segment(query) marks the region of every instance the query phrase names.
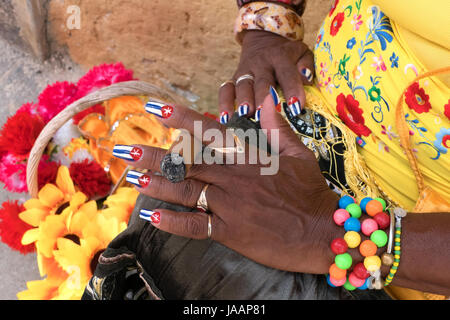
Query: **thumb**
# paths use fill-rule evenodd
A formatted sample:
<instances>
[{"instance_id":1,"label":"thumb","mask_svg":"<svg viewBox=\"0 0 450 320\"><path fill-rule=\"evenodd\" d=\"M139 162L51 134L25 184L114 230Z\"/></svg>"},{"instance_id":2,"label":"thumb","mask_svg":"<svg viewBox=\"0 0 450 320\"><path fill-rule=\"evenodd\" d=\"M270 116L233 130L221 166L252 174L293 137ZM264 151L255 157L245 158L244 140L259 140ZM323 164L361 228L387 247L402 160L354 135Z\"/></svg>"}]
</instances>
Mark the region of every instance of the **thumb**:
<instances>
[{"instance_id":1,"label":"thumb","mask_svg":"<svg viewBox=\"0 0 450 320\"><path fill-rule=\"evenodd\" d=\"M298 157L298 158L302 157L306 152L310 152L304 144L300 140L290 126L287 120L282 117L281 113L277 111L274 100L274 99L270 93L264 100L260 113L260 122L262 129L266 129L268 141L271 146L272 150L276 150L278 146L279 155Z\"/></svg>"}]
</instances>

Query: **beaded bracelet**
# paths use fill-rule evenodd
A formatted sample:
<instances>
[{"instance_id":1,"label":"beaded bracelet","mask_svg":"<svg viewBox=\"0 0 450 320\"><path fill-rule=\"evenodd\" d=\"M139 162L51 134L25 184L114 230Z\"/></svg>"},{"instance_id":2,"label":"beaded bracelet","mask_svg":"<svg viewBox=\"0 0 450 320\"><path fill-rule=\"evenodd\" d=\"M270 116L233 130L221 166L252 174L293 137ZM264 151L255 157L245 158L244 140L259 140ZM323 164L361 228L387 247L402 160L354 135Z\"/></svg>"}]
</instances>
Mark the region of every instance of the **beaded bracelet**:
<instances>
[{"instance_id":1,"label":"beaded bracelet","mask_svg":"<svg viewBox=\"0 0 450 320\"><path fill-rule=\"evenodd\" d=\"M387 252L383 256L383 262L387 265L392 266L385 280L384 286L388 286L392 281L397 271L400 262L401 252L401 221L407 214L406 210L399 208L394 208L395 221L395 225L394 248L394 255L392 255L392 247L388 248ZM393 229L392 225L390 229Z\"/></svg>"},{"instance_id":2,"label":"beaded bracelet","mask_svg":"<svg viewBox=\"0 0 450 320\"><path fill-rule=\"evenodd\" d=\"M294 11L279 4L267 2L252 2L243 6L239 11L238 17L236 20L235 28L234 32L238 43L242 44L242 32L246 30L261 30L271 32L279 35L291 40L303 40L304 32L304 28L302 18Z\"/></svg>"},{"instance_id":3,"label":"beaded bracelet","mask_svg":"<svg viewBox=\"0 0 450 320\"><path fill-rule=\"evenodd\" d=\"M298 15L302 16L304 12L306 5L307 0L267 0L264 2L275 2L282 3L291 7ZM237 0L238 7L240 8L244 5L253 2L258 2L262 0Z\"/></svg>"},{"instance_id":4,"label":"beaded bracelet","mask_svg":"<svg viewBox=\"0 0 450 320\"><path fill-rule=\"evenodd\" d=\"M334 263L330 266L329 273L327 280L330 285L335 287L342 286L348 290L383 289L383 283L381 280L381 269L382 261L376 254L377 250L387 245L388 237L383 229L387 229L390 225L390 217L384 212L386 208L386 202L380 198L373 199L368 197L363 199L359 206L351 196L344 196L339 201L339 209L334 212L333 219L338 226L343 226L346 231L343 239L341 238L334 239L331 244L331 249L336 255ZM346 252L348 248L357 248L359 245L359 251L364 258L363 263L359 263L354 266L352 271L347 277L347 272L352 266L352 257ZM361 223L359 219L362 215L362 211L371 217ZM361 241L360 230L365 235L371 238L369 240Z\"/></svg>"}]
</instances>

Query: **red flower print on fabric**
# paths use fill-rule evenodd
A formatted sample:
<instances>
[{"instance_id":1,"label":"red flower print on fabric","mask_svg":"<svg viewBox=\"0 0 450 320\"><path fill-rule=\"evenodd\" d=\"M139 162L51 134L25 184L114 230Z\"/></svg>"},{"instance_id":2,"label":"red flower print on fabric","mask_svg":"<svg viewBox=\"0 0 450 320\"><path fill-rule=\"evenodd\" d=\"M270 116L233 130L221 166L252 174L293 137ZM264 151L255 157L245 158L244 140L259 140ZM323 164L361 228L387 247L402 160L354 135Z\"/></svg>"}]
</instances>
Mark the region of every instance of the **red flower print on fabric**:
<instances>
[{"instance_id":1,"label":"red flower print on fabric","mask_svg":"<svg viewBox=\"0 0 450 320\"><path fill-rule=\"evenodd\" d=\"M338 13L333 20L330 27L330 34L331 36L335 36L337 34L341 27L345 17L343 12L339 13Z\"/></svg>"},{"instance_id":2,"label":"red flower print on fabric","mask_svg":"<svg viewBox=\"0 0 450 320\"><path fill-rule=\"evenodd\" d=\"M405 100L409 108L413 110L418 113L422 113L427 112L431 109L431 105L429 101L429 96L425 92L424 88L420 88L419 83L415 82L408 88L405 94Z\"/></svg>"},{"instance_id":3,"label":"red flower print on fabric","mask_svg":"<svg viewBox=\"0 0 450 320\"><path fill-rule=\"evenodd\" d=\"M332 6L329 13L329 17L330 15L331 17L334 12L339 2L339 0L335 0L335 1Z\"/></svg>"},{"instance_id":4,"label":"red flower print on fabric","mask_svg":"<svg viewBox=\"0 0 450 320\"><path fill-rule=\"evenodd\" d=\"M342 92L336 99L337 105L336 109L338 113L339 117L353 132L359 136L368 136L372 133L370 129L364 125L365 121L363 117L363 110L359 106L359 102L354 99L352 95L348 95L346 98Z\"/></svg>"},{"instance_id":5,"label":"red flower print on fabric","mask_svg":"<svg viewBox=\"0 0 450 320\"><path fill-rule=\"evenodd\" d=\"M447 104L444 107L444 114L450 121L450 99L449 99Z\"/></svg>"}]
</instances>

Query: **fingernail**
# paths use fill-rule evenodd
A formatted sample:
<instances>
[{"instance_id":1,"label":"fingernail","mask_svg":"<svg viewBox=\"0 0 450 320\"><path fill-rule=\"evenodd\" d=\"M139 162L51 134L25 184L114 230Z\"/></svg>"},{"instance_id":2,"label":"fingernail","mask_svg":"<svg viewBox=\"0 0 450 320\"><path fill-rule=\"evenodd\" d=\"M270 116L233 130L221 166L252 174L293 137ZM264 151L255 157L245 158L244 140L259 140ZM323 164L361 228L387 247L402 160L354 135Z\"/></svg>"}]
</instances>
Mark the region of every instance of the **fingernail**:
<instances>
[{"instance_id":1,"label":"fingernail","mask_svg":"<svg viewBox=\"0 0 450 320\"><path fill-rule=\"evenodd\" d=\"M281 105L279 96L276 90L273 86L270 86L270 93L272 96L275 107L278 112L281 112Z\"/></svg>"},{"instance_id":2,"label":"fingernail","mask_svg":"<svg viewBox=\"0 0 450 320\"><path fill-rule=\"evenodd\" d=\"M260 117L262 106L261 104L256 110L255 115L255 120L256 122L260 122Z\"/></svg>"},{"instance_id":3,"label":"fingernail","mask_svg":"<svg viewBox=\"0 0 450 320\"><path fill-rule=\"evenodd\" d=\"M309 68L304 68L301 70L301 74L309 81L307 82L312 82L313 78L313 74Z\"/></svg>"},{"instance_id":4,"label":"fingernail","mask_svg":"<svg viewBox=\"0 0 450 320\"><path fill-rule=\"evenodd\" d=\"M174 109L172 106L162 103L154 101L150 101L146 103L145 109L147 112L157 116L160 118L167 119L171 117L174 111Z\"/></svg>"},{"instance_id":5,"label":"fingernail","mask_svg":"<svg viewBox=\"0 0 450 320\"><path fill-rule=\"evenodd\" d=\"M161 213L153 211L144 209L141 210L140 211L140 218L142 218L142 219L150 222L155 225L158 225L160 222L160 214Z\"/></svg>"},{"instance_id":6,"label":"fingernail","mask_svg":"<svg viewBox=\"0 0 450 320\"><path fill-rule=\"evenodd\" d=\"M131 170L127 173L126 180L126 181L136 186L141 188L145 188L149 185L151 181L151 177L148 175L137 171Z\"/></svg>"},{"instance_id":7,"label":"fingernail","mask_svg":"<svg viewBox=\"0 0 450 320\"><path fill-rule=\"evenodd\" d=\"M116 145L113 150L113 156L122 159L129 161L137 161L142 157L143 153L142 149L141 149L137 147L124 145Z\"/></svg>"},{"instance_id":8,"label":"fingernail","mask_svg":"<svg viewBox=\"0 0 450 320\"><path fill-rule=\"evenodd\" d=\"M223 124L227 124L229 120L229 116L228 112L222 112L220 116L220 123Z\"/></svg>"},{"instance_id":9,"label":"fingernail","mask_svg":"<svg viewBox=\"0 0 450 320\"><path fill-rule=\"evenodd\" d=\"M295 97L290 98L288 103L288 107L293 117L294 117L300 114L301 112L301 106L300 102L298 98L294 96Z\"/></svg>"},{"instance_id":10,"label":"fingernail","mask_svg":"<svg viewBox=\"0 0 450 320\"><path fill-rule=\"evenodd\" d=\"M245 104L240 105L238 109L239 118L240 117L247 115L249 112L249 104L247 103L243 103Z\"/></svg>"}]
</instances>

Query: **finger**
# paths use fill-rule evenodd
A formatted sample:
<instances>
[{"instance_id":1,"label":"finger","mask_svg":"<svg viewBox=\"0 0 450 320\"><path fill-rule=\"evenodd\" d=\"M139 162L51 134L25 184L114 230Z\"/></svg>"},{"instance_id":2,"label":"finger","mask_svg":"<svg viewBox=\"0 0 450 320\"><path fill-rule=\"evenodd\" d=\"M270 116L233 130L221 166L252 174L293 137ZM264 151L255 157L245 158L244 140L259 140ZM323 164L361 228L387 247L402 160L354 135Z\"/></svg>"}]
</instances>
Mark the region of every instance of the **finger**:
<instances>
[{"instance_id":1,"label":"finger","mask_svg":"<svg viewBox=\"0 0 450 320\"><path fill-rule=\"evenodd\" d=\"M136 168L140 168L155 171L160 171L160 165L161 161L164 157L167 152L167 150L155 147L140 145L116 145L113 150L113 156L120 159L124 160L130 165Z\"/></svg>"},{"instance_id":2,"label":"finger","mask_svg":"<svg viewBox=\"0 0 450 320\"><path fill-rule=\"evenodd\" d=\"M237 112L240 117L248 117L253 115L255 111L255 102L254 95L255 97L254 91L253 84L254 86L254 81L250 79L246 79L240 81L236 83L236 89L235 87L237 106Z\"/></svg>"},{"instance_id":3,"label":"finger","mask_svg":"<svg viewBox=\"0 0 450 320\"><path fill-rule=\"evenodd\" d=\"M223 124L227 124L231 116L234 112L235 96L235 87L233 82L227 81L220 87L219 92L219 101L220 123Z\"/></svg>"},{"instance_id":4,"label":"finger","mask_svg":"<svg viewBox=\"0 0 450 320\"><path fill-rule=\"evenodd\" d=\"M287 60L282 60L275 66L276 78L282 89L285 97L288 104L288 108L290 112L293 117L298 116L302 110L302 106L304 106L306 101L305 93L303 87L302 78L295 65Z\"/></svg>"},{"instance_id":5,"label":"finger","mask_svg":"<svg viewBox=\"0 0 450 320\"><path fill-rule=\"evenodd\" d=\"M261 127L267 130L267 135L269 143L273 152L278 149L280 155L291 156L302 158L311 156L311 152L300 140L291 128L288 122L284 119L280 113L276 111L274 102L272 96L268 95L264 101L261 111Z\"/></svg>"},{"instance_id":6,"label":"finger","mask_svg":"<svg viewBox=\"0 0 450 320\"><path fill-rule=\"evenodd\" d=\"M299 60L297 63L297 69L300 73L302 80L303 84L307 85L311 85L313 83L314 77L314 56L311 50L308 50Z\"/></svg>"},{"instance_id":7,"label":"finger","mask_svg":"<svg viewBox=\"0 0 450 320\"><path fill-rule=\"evenodd\" d=\"M162 176L153 175L150 173L142 173L131 169L127 174L126 181L136 186L139 192L148 196L161 200L175 204L182 205L186 207L196 207L197 201L203 188L206 183L191 179L185 179L184 181L177 183L172 183ZM210 186L207 191L210 192L213 186Z\"/></svg>"},{"instance_id":8,"label":"finger","mask_svg":"<svg viewBox=\"0 0 450 320\"><path fill-rule=\"evenodd\" d=\"M142 209L140 212L140 218L152 223L152 225L161 230L169 233L188 238L200 240L207 239L209 234L208 229L210 230L211 239L218 241L223 238L222 237L224 226L220 219L217 215L211 215L209 220L208 214L201 212L177 212L165 209L160 209L150 210ZM210 221L210 229L209 227L209 223Z\"/></svg>"},{"instance_id":9,"label":"finger","mask_svg":"<svg viewBox=\"0 0 450 320\"><path fill-rule=\"evenodd\" d=\"M274 75L272 70L266 69L267 70L262 70L257 74L255 76L255 82L254 86L255 98L256 111L255 112L255 121L259 121L259 116L258 110L262 105L266 96L270 89L270 87L275 87L276 83Z\"/></svg>"},{"instance_id":10,"label":"finger","mask_svg":"<svg viewBox=\"0 0 450 320\"><path fill-rule=\"evenodd\" d=\"M159 102L149 101L146 106L146 111L159 117L160 117L160 121L169 127L186 130L196 138L203 142L203 132L209 130L219 130L220 133L225 134L226 127L214 120L208 117L206 117L196 111L181 105L169 106ZM161 116L158 114L165 114L166 111L169 116ZM163 105L163 107L159 106Z\"/></svg>"}]
</instances>

